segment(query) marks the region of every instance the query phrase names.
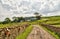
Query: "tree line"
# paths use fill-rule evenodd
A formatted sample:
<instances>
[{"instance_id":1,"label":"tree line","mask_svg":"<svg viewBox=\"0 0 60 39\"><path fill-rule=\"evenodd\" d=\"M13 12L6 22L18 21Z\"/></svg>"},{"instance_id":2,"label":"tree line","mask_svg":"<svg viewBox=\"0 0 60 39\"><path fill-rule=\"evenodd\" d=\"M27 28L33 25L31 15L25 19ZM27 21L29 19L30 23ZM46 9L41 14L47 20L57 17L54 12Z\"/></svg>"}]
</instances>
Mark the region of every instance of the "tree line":
<instances>
[{"instance_id":1,"label":"tree line","mask_svg":"<svg viewBox=\"0 0 60 39\"><path fill-rule=\"evenodd\" d=\"M32 17L15 17L11 18L13 19L13 21L9 18L4 18L6 19L2 22L0 22L0 24L3 24L16 22L22 22L27 21L27 19L31 21L38 20L42 19L41 18L41 14L40 16L39 13L35 12L34 15L36 16ZM36 18L37 19L35 19L32 18ZM33 20L32 20L30 19L34 19Z\"/></svg>"}]
</instances>

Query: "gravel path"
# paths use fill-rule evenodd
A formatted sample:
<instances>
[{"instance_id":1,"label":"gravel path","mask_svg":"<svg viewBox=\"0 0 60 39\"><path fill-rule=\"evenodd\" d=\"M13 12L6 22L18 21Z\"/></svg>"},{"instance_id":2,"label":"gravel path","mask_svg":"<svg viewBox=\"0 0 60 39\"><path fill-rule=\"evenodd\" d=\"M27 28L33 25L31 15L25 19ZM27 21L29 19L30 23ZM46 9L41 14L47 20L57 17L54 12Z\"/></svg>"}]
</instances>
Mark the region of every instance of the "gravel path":
<instances>
[{"instance_id":1,"label":"gravel path","mask_svg":"<svg viewBox=\"0 0 60 39\"><path fill-rule=\"evenodd\" d=\"M28 35L27 39L57 39L54 37L46 31L41 27L40 27L37 25L33 25L34 28L33 28L32 32Z\"/></svg>"}]
</instances>

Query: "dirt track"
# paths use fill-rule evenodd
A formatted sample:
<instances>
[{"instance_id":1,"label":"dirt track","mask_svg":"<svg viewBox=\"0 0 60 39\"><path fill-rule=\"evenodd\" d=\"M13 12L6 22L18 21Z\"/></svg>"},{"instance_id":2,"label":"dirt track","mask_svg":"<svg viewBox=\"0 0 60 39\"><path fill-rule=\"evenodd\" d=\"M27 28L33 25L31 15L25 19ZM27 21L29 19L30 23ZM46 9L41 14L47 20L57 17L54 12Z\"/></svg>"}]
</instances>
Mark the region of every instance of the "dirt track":
<instances>
[{"instance_id":1,"label":"dirt track","mask_svg":"<svg viewBox=\"0 0 60 39\"><path fill-rule=\"evenodd\" d=\"M57 39L54 37L46 31L41 27L40 27L37 25L33 25L34 28L33 28L32 32L28 35L27 39Z\"/></svg>"}]
</instances>

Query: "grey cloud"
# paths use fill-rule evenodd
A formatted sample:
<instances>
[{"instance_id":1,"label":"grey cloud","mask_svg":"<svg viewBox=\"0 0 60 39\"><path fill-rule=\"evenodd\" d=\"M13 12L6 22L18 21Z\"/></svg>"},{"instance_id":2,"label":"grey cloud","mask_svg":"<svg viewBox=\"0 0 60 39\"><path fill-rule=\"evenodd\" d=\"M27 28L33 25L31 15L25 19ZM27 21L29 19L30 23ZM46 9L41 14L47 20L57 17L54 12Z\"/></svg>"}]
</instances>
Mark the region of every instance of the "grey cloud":
<instances>
[{"instance_id":1,"label":"grey cloud","mask_svg":"<svg viewBox=\"0 0 60 39\"><path fill-rule=\"evenodd\" d=\"M17 6L20 6L18 7L23 6L29 6L30 4L31 3L27 1L23 1L19 3L21 4Z\"/></svg>"},{"instance_id":2,"label":"grey cloud","mask_svg":"<svg viewBox=\"0 0 60 39\"><path fill-rule=\"evenodd\" d=\"M56 12L56 11L60 11L60 3L56 3L55 7L54 4L52 0L47 0L43 2L33 2L33 0L32 1L33 3L31 3L30 1L23 1L23 0L21 2L18 3L16 2L16 3L15 2L13 4L9 5L9 4L6 4L4 3L3 5L2 1L0 0L0 3L1 5L0 6L2 6L3 9L0 9L0 12L3 13L5 12L7 14L8 17L8 14L9 14L9 18L12 15L12 16L17 16L22 14L33 14L34 12L42 12L43 14L45 14L45 15L49 13ZM52 8L49 6L52 5ZM12 14L9 13L11 12ZM25 7L27 7L26 9ZM21 10L20 8L22 8ZM59 0L56 0L59 1ZM9 2L12 3L12 2ZM15 4L15 5L12 5ZM7 10L5 11L5 10ZM8 12L8 11L10 11ZM42 1L42 0L41 0ZM42 6L43 5L43 6ZM41 6L42 6L42 7ZM1 8L1 7L0 7ZM53 9L52 8L53 8ZM4 12L3 11L4 11ZM1 16L1 15L0 15Z\"/></svg>"},{"instance_id":3,"label":"grey cloud","mask_svg":"<svg viewBox=\"0 0 60 39\"><path fill-rule=\"evenodd\" d=\"M17 11L13 11L14 14L21 14Z\"/></svg>"},{"instance_id":4,"label":"grey cloud","mask_svg":"<svg viewBox=\"0 0 60 39\"><path fill-rule=\"evenodd\" d=\"M32 9L34 9L38 11L40 9L41 5L40 1L38 4L38 2L33 4L32 5Z\"/></svg>"},{"instance_id":5,"label":"grey cloud","mask_svg":"<svg viewBox=\"0 0 60 39\"><path fill-rule=\"evenodd\" d=\"M3 2L0 0L0 4L1 3Z\"/></svg>"},{"instance_id":6,"label":"grey cloud","mask_svg":"<svg viewBox=\"0 0 60 39\"><path fill-rule=\"evenodd\" d=\"M11 11L9 10L13 8L7 4L2 4L2 7L7 10L9 11Z\"/></svg>"},{"instance_id":7,"label":"grey cloud","mask_svg":"<svg viewBox=\"0 0 60 39\"><path fill-rule=\"evenodd\" d=\"M60 3L58 4L54 7L55 9L53 10L58 11L60 11Z\"/></svg>"}]
</instances>

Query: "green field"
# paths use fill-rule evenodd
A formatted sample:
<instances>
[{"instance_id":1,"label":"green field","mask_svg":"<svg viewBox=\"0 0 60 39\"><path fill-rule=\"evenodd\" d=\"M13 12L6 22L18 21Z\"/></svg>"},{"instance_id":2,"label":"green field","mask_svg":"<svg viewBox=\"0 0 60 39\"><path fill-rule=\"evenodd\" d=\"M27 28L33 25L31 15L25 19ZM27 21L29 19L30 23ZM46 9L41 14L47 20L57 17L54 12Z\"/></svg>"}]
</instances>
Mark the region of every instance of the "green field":
<instances>
[{"instance_id":1,"label":"green field","mask_svg":"<svg viewBox=\"0 0 60 39\"><path fill-rule=\"evenodd\" d=\"M10 27L19 26L30 22L20 22L18 23L12 23L4 24L0 24L0 28Z\"/></svg>"},{"instance_id":2,"label":"green field","mask_svg":"<svg viewBox=\"0 0 60 39\"><path fill-rule=\"evenodd\" d=\"M13 23L4 24L0 24L0 28L8 27L19 26L25 24L25 23L28 24L28 23L32 25L28 25L30 26L26 28L23 33L16 37L16 39L26 39L28 35L32 30L33 27L31 26L35 24L40 25L40 23L44 23L52 25L54 25L54 27L60 27L60 16L52 16L50 17L42 17L41 20L38 20L29 22L25 22ZM48 32L55 37L57 38L55 39L59 39L60 38L58 34L55 33L57 32L54 32L44 27L42 28L44 29Z\"/></svg>"},{"instance_id":3,"label":"green field","mask_svg":"<svg viewBox=\"0 0 60 39\"><path fill-rule=\"evenodd\" d=\"M55 27L60 27L60 16L53 16L49 17L44 17L40 20L38 21L40 22L48 24L55 25Z\"/></svg>"}]
</instances>

